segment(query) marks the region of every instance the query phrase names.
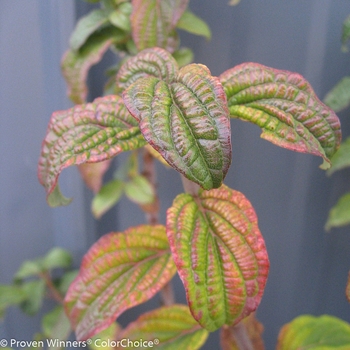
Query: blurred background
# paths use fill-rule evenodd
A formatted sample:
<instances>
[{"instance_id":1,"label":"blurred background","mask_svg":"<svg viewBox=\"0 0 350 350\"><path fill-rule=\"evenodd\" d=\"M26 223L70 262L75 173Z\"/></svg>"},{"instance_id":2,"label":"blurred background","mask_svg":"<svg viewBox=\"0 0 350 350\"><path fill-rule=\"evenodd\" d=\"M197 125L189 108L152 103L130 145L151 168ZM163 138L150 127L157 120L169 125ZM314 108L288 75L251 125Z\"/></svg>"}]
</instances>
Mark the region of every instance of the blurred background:
<instances>
[{"instance_id":1,"label":"blurred background","mask_svg":"<svg viewBox=\"0 0 350 350\"><path fill-rule=\"evenodd\" d=\"M69 207L50 209L46 203L44 190L37 180L37 164L41 144L52 112L73 106L66 96L66 87L60 72L60 60L68 45L68 41L77 19L92 9L92 5L82 1L0 0L0 283L10 283L15 272L24 260L43 255L54 246L62 247L72 252L76 266L91 244L104 233L120 230L144 222L144 216L137 206L126 200L119 204L99 221L94 220L90 212L91 192L85 188L75 168L65 170L61 175L60 182L63 194L75 198ZM324 227L329 210L343 193L350 190L350 169L340 171L329 177L318 167L323 161L319 158L279 148L261 139L259 127L236 120L232 120L233 162L225 183L229 186L244 193L252 203L258 215L260 228L266 242L271 264L270 274L263 299L256 316L265 326L264 336L266 349L273 349L281 326L301 314L320 315L326 313L350 321L350 307L345 298L345 286L350 265L350 226L325 232ZM350 53L342 53L340 40L342 23L350 12L350 3L346 0L299 0L291 1L269 0L243 0L236 6L228 6L227 1L191 0L190 7L194 13L206 20L212 31L212 41L181 32L182 45L193 48L196 62L207 65L214 76L242 62L252 61L276 68L298 72L308 80L321 99L343 76L349 75ZM40 315L27 317L15 308L10 308L0 326L0 338L29 340L40 327ZM162 218L176 195L182 191L181 182L177 172L159 167L159 186ZM104 79L103 70L113 62L114 56L108 53L99 66L94 67L89 75L90 99L102 94ZM152 305L159 305L155 298L147 305L140 306L121 316L120 321L124 325L137 317L137 313ZM340 112L344 137L350 135L349 111ZM218 333L213 333L203 349L218 349ZM186 302L182 286L176 277L177 302ZM106 180L113 174L112 169L106 175ZM118 158L113 165L114 169L118 166ZM50 309L50 305L45 305L44 310Z\"/></svg>"}]
</instances>

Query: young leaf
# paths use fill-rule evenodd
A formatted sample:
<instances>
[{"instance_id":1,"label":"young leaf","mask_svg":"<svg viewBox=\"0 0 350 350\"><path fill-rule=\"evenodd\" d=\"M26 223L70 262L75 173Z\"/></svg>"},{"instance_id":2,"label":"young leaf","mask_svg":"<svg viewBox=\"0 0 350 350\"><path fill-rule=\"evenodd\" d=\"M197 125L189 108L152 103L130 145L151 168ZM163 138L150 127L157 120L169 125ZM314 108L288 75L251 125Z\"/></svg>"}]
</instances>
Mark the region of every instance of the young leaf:
<instances>
[{"instance_id":1,"label":"young leaf","mask_svg":"<svg viewBox=\"0 0 350 350\"><path fill-rule=\"evenodd\" d=\"M297 350L301 349L324 350L330 349L335 350L348 350L350 342L350 325L342 320L333 316L325 315L319 317L315 317L310 315L303 315L296 318L291 322L283 326L279 334L277 348L277 350Z\"/></svg>"},{"instance_id":2,"label":"young leaf","mask_svg":"<svg viewBox=\"0 0 350 350\"><path fill-rule=\"evenodd\" d=\"M115 322L114 322L107 328L97 334L92 338L92 343L88 345L91 350L100 350L101 348L105 350L115 350L114 342L117 338L118 335L120 331L120 329L119 325ZM107 344L106 346L104 345Z\"/></svg>"},{"instance_id":3,"label":"young leaf","mask_svg":"<svg viewBox=\"0 0 350 350\"><path fill-rule=\"evenodd\" d=\"M20 306L22 311L29 315L33 315L38 312L42 305L45 294L46 287L45 283L43 279L39 279L26 282L21 286L23 290L26 294L26 298Z\"/></svg>"},{"instance_id":4,"label":"young leaf","mask_svg":"<svg viewBox=\"0 0 350 350\"><path fill-rule=\"evenodd\" d=\"M345 20L343 23L342 31L342 35L341 39L342 43L342 50L346 52L347 51L348 51L347 43L350 38L350 14Z\"/></svg>"},{"instance_id":5,"label":"young leaf","mask_svg":"<svg viewBox=\"0 0 350 350\"><path fill-rule=\"evenodd\" d=\"M279 146L296 151L321 156L324 160L322 167L326 169L330 166L330 158L335 152L339 146L341 138L340 123L338 118L333 111L318 99L308 82L298 74L270 68L256 63L244 63L225 72L219 77L226 93L231 117L237 118L254 123L262 128L261 137Z\"/></svg>"},{"instance_id":6,"label":"young leaf","mask_svg":"<svg viewBox=\"0 0 350 350\"><path fill-rule=\"evenodd\" d=\"M177 48L178 42L176 34L174 30L180 18L188 6L188 0L132 0L133 9L131 17L132 35L135 43L139 51L153 47L160 47L172 52Z\"/></svg>"},{"instance_id":7,"label":"young leaf","mask_svg":"<svg viewBox=\"0 0 350 350\"><path fill-rule=\"evenodd\" d=\"M335 227L339 227L344 226L350 224L350 193L346 193L341 197L337 203L330 211L329 216L326 223L325 228L328 232L331 228Z\"/></svg>"},{"instance_id":8,"label":"young leaf","mask_svg":"<svg viewBox=\"0 0 350 350\"><path fill-rule=\"evenodd\" d=\"M350 137L349 137L343 142L342 142L339 148L336 153L332 156L331 160L332 162L332 166L327 172L328 176L332 174L336 171L343 169L350 166Z\"/></svg>"},{"instance_id":9,"label":"young leaf","mask_svg":"<svg viewBox=\"0 0 350 350\"><path fill-rule=\"evenodd\" d=\"M111 163L111 159L105 161L97 163L87 163L78 165L78 168L83 180L89 189L91 189L94 193L98 193L102 187L103 177L106 172L109 168Z\"/></svg>"},{"instance_id":10,"label":"young leaf","mask_svg":"<svg viewBox=\"0 0 350 350\"><path fill-rule=\"evenodd\" d=\"M164 226L148 226L144 225L129 229L125 232L108 234L99 239L90 249L83 259L79 274L68 290L65 300L66 310L78 339L83 340L88 338L108 327L121 314L128 309L146 301L152 297L172 278L176 271L170 252Z\"/></svg>"},{"instance_id":11,"label":"young leaf","mask_svg":"<svg viewBox=\"0 0 350 350\"><path fill-rule=\"evenodd\" d=\"M51 339L65 340L70 336L71 330L70 323L65 313L63 306L59 305L51 311L43 316L42 321L42 330L45 337Z\"/></svg>"},{"instance_id":12,"label":"young leaf","mask_svg":"<svg viewBox=\"0 0 350 350\"><path fill-rule=\"evenodd\" d=\"M200 18L191 12L192 11L186 10L183 14L177 24L177 28L182 29L190 33L197 35L203 36L210 41L211 37L211 32L209 26Z\"/></svg>"},{"instance_id":13,"label":"young leaf","mask_svg":"<svg viewBox=\"0 0 350 350\"><path fill-rule=\"evenodd\" d=\"M108 17L107 12L101 9L97 9L92 11L87 15L79 20L70 38L70 47L75 51L79 50L86 41L88 37L100 28L108 23Z\"/></svg>"},{"instance_id":14,"label":"young leaf","mask_svg":"<svg viewBox=\"0 0 350 350\"><path fill-rule=\"evenodd\" d=\"M63 75L68 85L68 91L67 93L70 99L76 104L84 103L86 100L88 89L86 83L89 69L95 64L99 62L112 43L116 43L125 39L125 33L117 28L109 27L91 35L85 44L77 51L69 50L63 55L61 67Z\"/></svg>"},{"instance_id":15,"label":"young leaf","mask_svg":"<svg viewBox=\"0 0 350 350\"><path fill-rule=\"evenodd\" d=\"M120 4L116 10L109 14L109 21L115 26L123 30L128 32L131 30L130 17L132 10L132 6L129 2L125 2Z\"/></svg>"},{"instance_id":16,"label":"young leaf","mask_svg":"<svg viewBox=\"0 0 350 350\"><path fill-rule=\"evenodd\" d=\"M180 48L180 49L174 52L173 55L179 67L182 67L188 64L192 63L194 55L192 50L188 48Z\"/></svg>"},{"instance_id":17,"label":"young leaf","mask_svg":"<svg viewBox=\"0 0 350 350\"><path fill-rule=\"evenodd\" d=\"M122 195L123 194L124 184L121 180L115 179L105 184L101 189L98 194L94 197L91 205L91 209L94 217L98 219L118 202Z\"/></svg>"},{"instance_id":18,"label":"young leaf","mask_svg":"<svg viewBox=\"0 0 350 350\"><path fill-rule=\"evenodd\" d=\"M125 184L125 195L131 200L138 204L143 205L152 203L155 199L155 195L153 187L145 177L140 175L136 175L138 176L133 177L130 181Z\"/></svg>"},{"instance_id":19,"label":"young leaf","mask_svg":"<svg viewBox=\"0 0 350 350\"><path fill-rule=\"evenodd\" d=\"M347 76L342 79L334 86L330 92L328 92L324 99L324 103L334 110L336 112L338 112L344 109L350 105L350 77L348 76Z\"/></svg>"},{"instance_id":20,"label":"young leaf","mask_svg":"<svg viewBox=\"0 0 350 350\"><path fill-rule=\"evenodd\" d=\"M175 79L169 83L154 77L141 78L135 81L123 94L124 101L131 114L140 122L140 128L143 135L150 145L157 150L170 165L192 181L196 182L205 189L215 188L220 186L227 172L231 162L231 134L225 95L221 85L217 78L210 75L208 68L202 65L192 64L180 69Z\"/></svg>"},{"instance_id":21,"label":"young leaf","mask_svg":"<svg viewBox=\"0 0 350 350\"><path fill-rule=\"evenodd\" d=\"M42 262L42 267L44 271L50 270L56 268L68 268L71 266L72 262L72 258L71 254L67 251L61 248L57 247L56 247L52 249L43 257Z\"/></svg>"},{"instance_id":22,"label":"young leaf","mask_svg":"<svg viewBox=\"0 0 350 350\"><path fill-rule=\"evenodd\" d=\"M208 335L207 331L201 328L193 318L187 306L178 304L160 308L146 313L142 315L134 322L128 325L128 327L119 334L119 339L127 339L134 340L145 339L152 342L152 348L155 344L155 347L160 350L181 349L195 350L200 348L204 343Z\"/></svg>"},{"instance_id":23,"label":"young leaf","mask_svg":"<svg viewBox=\"0 0 350 350\"><path fill-rule=\"evenodd\" d=\"M0 285L0 320L4 315L6 308L7 308L14 305L18 305L26 299L27 295L24 290L23 290L21 285L19 285L13 284L15 285Z\"/></svg>"},{"instance_id":24,"label":"young leaf","mask_svg":"<svg viewBox=\"0 0 350 350\"><path fill-rule=\"evenodd\" d=\"M176 197L171 208L167 211L167 233L174 260L185 288L188 302L193 317L205 328L210 331L214 331L224 325L232 325L237 323L257 308L262 297L268 273L269 265L265 244L257 224L257 218L254 210L250 203L242 194L223 185L218 189L207 191L200 190L198 198L194 198L189 194L181 194Z\"/></svg>"},{"instance_id":25,"label":"young leaf","mask_svg":"<svg viewBox=\"0 0 350 350\"><path fill-rule=\"evenodd\" d=\"M65 111L60 111L53 113L42 147L38 170L40 183L45 187L48 197L48 202L52 205L50 202L50 195L55 189L60 172L65 168L72 165L76 165L84 163L91 163L103 161L111 158L124 151L136 149L145 145L145 141L142 136L136 122L128 112L122 100L119 96L107 96L102 98L98 98L92 103L75 107ZM62 198L58 197L55 204L62 205Z\"/></svg>"}]
</instances>

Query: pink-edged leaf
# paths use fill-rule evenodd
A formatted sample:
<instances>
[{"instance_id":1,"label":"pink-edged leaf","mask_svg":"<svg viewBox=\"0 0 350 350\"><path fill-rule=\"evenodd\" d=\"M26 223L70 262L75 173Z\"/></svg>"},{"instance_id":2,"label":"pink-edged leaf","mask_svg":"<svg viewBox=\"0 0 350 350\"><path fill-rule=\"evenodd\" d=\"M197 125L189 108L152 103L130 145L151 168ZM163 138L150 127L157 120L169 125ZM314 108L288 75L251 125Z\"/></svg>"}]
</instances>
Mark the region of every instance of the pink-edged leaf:
<instances>
[{"instance_id":1,"label":"pink-edged leaf","mask_svg":"<svg viewBox=\"0 0 350 350\"><path fill-rule=\"evenodd\" d=\"M207 191L201 190L196 198L188 194L181 194L176 197L171 208L167 211L167 233L174 260L185 288L188 302L193 317L207 330L213 331L224 325L231 325L235 324L255 310L258 306L262 297L267 278L269 267L269 262L264 241L258 227L256 214L251 204L242 194L223 185L218 189Z\"/></svg>"},{"instance_id":2,"label":"pink-edged leaf","mask_svg":"<svg viewBox=\"0 0 350 350\"><path fill-rule=\"evenodd\" d=\"M195 350L200 348L204 343L209 333L199 325L193 318L187 306L179 304L174 305L167 306L148 312L142 315L135 321L131 323L118 335L118 339L129 339L132 341L138 341L142 339L152 342L149 347L154 347L160 350L180 349L183 350ZM116 349L122 349L123 347L118 348Z\"/></svg>"},{"instance_id":3,"label":"pink-edged leaf","mask_svg":"<svg viewBox=\"0 0 350 350\"><path fill-rule=\"evenodd\" d=\"M77 339L84 340L91 337L107 327L114 322L116 318L126 310L150 299L172 278L176 271L170 252L164 226L159 225L155 226L142 225L122 232L108 234L99 239L90 249L83 259L78 276L71 285L65 297L65 305L68 316L76 333Z\"/></svg>"},{"instance_id":4,"label":"pink-edged leaf","mask_svg":"<svg viewBox=\"0 0 350 350\"><path fill-rule=\"evenodd\" d=\"M119 42L125 38L125 33L117 28L108 27L90 36L82 47L77 51L73 50L69 50L63 55L61 67L63 75L68 86L68 90L67 93L70 99L76 104L80 104L86 101L88 90L86 83L89 70L93 65L99 62L112 43Z\"/></svg>"},{"instance_id":5,"label":"pink-edged leaf","mask_svg":"<svg viewBox=\"0 0 350 350\"><path fill-rule=\"evenodd\" d=\"M128 112L120 96L105 96L85 105L80 105L65 111L54 112L51 118L45 138L43 142L38 169L39 182L45 187L49 204L54 206L67 204L56 186L59 174L66 167L79 164L100 162L111 158L124 151L136 149L145 145L145 141L134 118Z\"/></svg>"},{"instance_id":6,"label":"pink-edged leaf","mask_svg":"<svg viewBox=\"0 0 350 350\"><path fill-rule=\"evenodd\" d=\"M133 9L131 17L132 36L137 48L139 51L156 46L164 48L171 52L174 52L178 45L178 40L175 28L180 18L186 9L188 5L189 0L132 0Z\"/></svg>"},{"instance_id":7,"label":"pink-edged leaf","mask_svg":"<svg viewBox=\"0 0 350 350\"><path fill-rule=\"evenodd\" d=\"M175 79L169 83L154 77L141 78L134 82L123 94L124 101L131 114L139 121L140 129L147 142L162 155L169 164L189 179L197 183L205 189L216 188L220 186L227 172L231 162L231 137L230 126L225 94L219 81L216 77L211 76L207 67L196 64L191 64L180 69Z\"/></svg>"},{"instance_id":8,"label":"pink-edged leaf","mask_svg":"<svg viewBox=\"0 0 350 350\"><path fill-rule=\"evenodd\" d=\"M261 137L279 146L295 151L321 156L324 160L322 167L326 170L330 165L330 158L338 148L341 140L340 122L335 113L318 99L310 84L299 74L271 68L255 63L244 63L225 72L220 76L220 80L225 90L228 100L228 104L231 116L237 118L254 123L262 128Z\"/></svg>"},{"instance_id":9,"label":"pink-edged leaf","mask_svg":"<svg viewBox=\"0 0 350 350\"><path fill-rule=\"evenodd\" d=\"M88 188L90 188L95 194L98 193L102 186L102 183L103 177L106 172L109 168L111 163L111 159L108 159L108 160L97 163L87 163L78 165L78 168L81 175L84 181Z\"/></svg>"},{"instance_id":10,"label":"pink-edged leaf","mask_svg":"<svg viewBox=\"0 0 350 350\"><path fill-rule=\"evenodd\" d=\"M348 278L346 286L346 292L345 290L346 297L349 303L350 303L350 271L348 274Z\"/></svg>"},{"instance_id":11,"label":"pink-edged leaf","mask_svg":"<svg viewBox=\"0 0 350 350\"><path fill-rule=\"evenodd\" d=\"M118 72L116 80L117 80L117 88L121 91L123 91L140 78L152 76L170 83L174 79L178 71L178 67L177 63L171 54L167 51L156 47L151 49L146 49L126 61L122 66Z\"/></svg>"}]
</instances>

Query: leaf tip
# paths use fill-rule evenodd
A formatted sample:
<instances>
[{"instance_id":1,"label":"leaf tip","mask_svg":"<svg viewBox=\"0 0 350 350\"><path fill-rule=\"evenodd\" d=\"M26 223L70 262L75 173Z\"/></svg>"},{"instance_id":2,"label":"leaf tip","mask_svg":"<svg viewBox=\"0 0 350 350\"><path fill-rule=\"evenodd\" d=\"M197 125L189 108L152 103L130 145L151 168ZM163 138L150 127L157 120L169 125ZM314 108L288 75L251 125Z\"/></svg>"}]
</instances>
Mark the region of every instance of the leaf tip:
<instances>
[{"instance_id":1,"label":"leaf tip","mask_svg":"<svg viewBox=\"0 0 350 350\"><path fill-rule=\"evenodd\" d=\"M66 197L62 194L58 185L56 185L52 191L47 195L47 203L48 203L50 207L66 206L68 205L72 202L72 198L68 198Z\"/></svg>"}]
</instances>

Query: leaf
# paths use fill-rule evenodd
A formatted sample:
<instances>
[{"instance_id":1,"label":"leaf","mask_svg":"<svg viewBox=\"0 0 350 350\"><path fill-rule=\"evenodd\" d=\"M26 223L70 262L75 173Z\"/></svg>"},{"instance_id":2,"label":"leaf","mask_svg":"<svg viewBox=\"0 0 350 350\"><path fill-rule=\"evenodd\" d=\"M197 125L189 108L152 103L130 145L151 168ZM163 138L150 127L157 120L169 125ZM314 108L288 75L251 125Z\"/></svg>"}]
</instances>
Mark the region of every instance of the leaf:
<instances>
[{"instance_id":1,"label":"leaf","mask_svg":"<svg viewBox=\"0 0 350 350\"><path fill-rule=\"evenodd\" d=\"M206 22L194 14L189 10L186 10L182 15L180 19L177 24L177 28L182 29L190 33L197 35L203 36L210 41L211 37L211 32L209 27L206 23Z\"/></svg>"},{"instance_id":2,"label":"leaf","mask_svg":"<svg viewBox=\"0 0 350 350\"><path fill-rule=\"evenodd\" d=\"M131 16L132 37L139 51L153 47L160 47L172 52L177 48L178 42L175 30L174 30L180 18L188 6L188 0L150 0L146 1L140 0L132 0L133 10Z\"/></svg>"},{"instance_id":3,"label":"leaf","mask_svg":"<svg viewBox=\"0 0 350 350\"><path fill-rule=\"evenodd\" d=\"M60 111L53 113L49 124L47 133L43 143L38 167L39 181L45 187L48 197L49 204L53 204L50 200L50 195L55 189L60 172L68 166L86 163L93 163L103 161L111 158L124 151L132 150L144 146L145 142L141 134L136 122L128 112L122 100L119 96L106 96L97 99L92 103L75 107L65 111ZM63 205L60 197L53 203L57 205Z\"/></svg>"},{"instance_id":4,"label":"leaf","mask_svg":"<svg viewBox=\"0 0 350 350\"><path fill-rule=\"evenodd\" d=\"M69 50L63 56L61 65L62 73L68 86L68 90L67 93L70 99L76 104L80 104L86 101L88 90L86 83L88 73L91 67L92 66L100 61L105 53L112 44L119 42L125 39L125 33L117 28L109 27L91 35L85 44L81 47L79 51Z\"/></svg>"},{"instance_id":5,"label":"leaf","mask_svg":"<svg viewBox=\"0 0 350 350\"><path fill-rule=\"evenodd\" d=\"M145 177L141 175L136 175L138 176L133 177L130 181L125 184L125 193L128 198L138 204L143 205L152 203L155 199L155 193L153 188L149 181Z\"/></svg>"},{"instance_id":6,"label":"leaf","mask_svg":"<svg viewBox=\"0 0 350 350\"><path fill-rule=\"evenodd\" d=\"M90 249L83 259L79 274L69 289L65 299L65 307L78 339L83 340L93 336L107 327L114 322L116 318L126 310L150 299L172 278L176 271L169 249L164 227L160 225L156 226L149 226L145 225L129 229L124 232L107 234L98 240Z\"/></svg>"},{"instance_id":7,"label":"leaf","mask_svg":"<svg viewBox=\"0 0 350 350\"><path fill-rule=\"evenodd\" d=\"M65 295L70 285L77 276L78 274L78 270L74 270L66 272L59 278L58 288L59 292L63 295Z\"/></svg>"},{"instance_id":8,"label":"leaf","mask_svg":"<svg viewBox=\"0 0 350 350\"><path fill-rule=\"evenodd\" d=\"M182 67L188 64L192 63L194 55L193 54L192 50L188 48L180 48L180 49L174 52L173 55L179 67Z\"/></svg>"},{"instance_id":9,"label":"leaf","mask_svg":"<svg viewBox=\"0 0 350 350\"><path fill-rule=\"evenodd\" d=\"M87 15L81 18L78 22L70 38L70 47L75 51L79 50L86 41L88 37L100 28L108 23L108 17L107 12L101 9L97 9L92 11Z\"/></svg>"},{"instance_id":10,"label":"leaf","mask_svg":"<svg viewBox=\"0 0 350 350\"><path fill-rule=\"evenodd\" d=\"M42 321L42 329L45 337L58 341L66 340L70 336L71 330L70 323L64 311L63 305L57 306L51 311L43 316ZM60 349L60 346L50 346L49 349Z\"/></svg>"},{"instance_id":11,"label":"leaf","mask_svg":"<svg viewBox=\"0 0 350 350\"><path fill-rule=\"evenodd\" d=\"M119 335L118 339L129 339L132 341L137 341L144 338L152 343L148 347L154 347L160 350L174 350L178 349L185 350L195 350L200 348L204 343L208 335L207 331L201 328L193 318L187 306L178 304L167 306L148 312L140 316L137 320L132 323ZM131 347L126 348L131 350ZM122 342L122 348L124 347Z\"/></svg>"},{"instance_id":12,"label":"leaf","mask_svg":"<svg viewBox=\"0 0 350 350\"><path fill-rule=\"evenodd\" d=\"M38 276L43 270L42 262L42 258L38 258L33 260L24 261L16 273L15 272L14 279L15 281L19 281L32 276Z\"/></svg>"},{"instance_id":13,"label":"leaf","mask_svg":"<svg viewBox=\"0 0 350 350\"><path fill-rule=\"evenodd\" d=\"M330 158L335 152L339 146L341 138L340 123L338 118L333 111L318 99L308 82L298 74L270 68L256 63L244 63L225 72L219 77L227 95L231 117L237 118L254 123L262 128L261 137L279 146L295 151L321 156L324 160L322 167L326 169L330 166Z\"/></svg>"},{"instance_id":14,"label":"leaf","mask_svg":"<svg viewBox=\"0 0 350 350\"><path fill-rule=\"evenodd\" d=\"M350 303L350 273L349 271L348 278L346 288L346 297L349 303Z\"/></svg>"},{"instance_id":15,"label":"leaf","mask_svg":"<svg viewBox=\"0 0 350 350\"><path fill-rule=\"evenodd\" d=\"M336 153L332 156L331 161L332 159L332 166L327 172L328 176L332 174L336 171L343 169L350 166L350 137L348 137L340 146Z\"/></svg>"},{"instance_id":16,"label":"leaf","mask_svg":"<svg viewBox=\"0 0 350 350\"><path fill-rule=\"evenodd\" d=\"M217 78L210 75L208 68L202 65L192 64L180 69L175 79L169 83L159 79L151 77L141 78L135 81L123 94L124 101L131 114L139 121L140 129L144 137L151 146L157 150L170 165L190 180L198 184L205 189L209 189L220 186L227 172L231 162L231 134L225 95L221 85Z\"/></svg>"},{"instance_id":17,"label":"leaf","mask_svg":"<svg viewBox=\"0 0 350 350\"><path fill-rule=\"evenodd\" d=\"M257 218L254 210L250 203L242 194L223 185L218 189L207 191L200 191L197 199L188 194L181 194L176 197L171 208L167 212L167 233L171 249L177 269L186 291L187 300L193 316L203 327L210 331L214 331L224 325L234 325L255 310L258 306L262 297L268 273L269 265L265 244L257 224Z\"/></svg>"},{"instance_id":18,"label":"leaf","mask_svg":"<svg viewBox=\"0 0 350 350\"><path fill-rule=\"evenodd\" d=\"M296 318L291 322L283 326L279 334L277 348L277 350L297 350L301 349L316 350L345 350L349 349L350 339L350 325L338 318L327 315L316 317L309 315L303 315Z\"/></svg>"},{"instance_id":19,"label":"leaf","mask_svg":"<svg viewBox=\"0 0 350 350\"><path fill-rule=\"evenodd\" d=\"M107 350L114 350L115 348L114 343L120 331L120 328L118 324L114 322L110 326L99 333L92 338L92 343L88 347L92 350L100 350L101 348Z\"/></svg>"},{"instance_id":20,"label":"leaf","mask_svg":"<svg viewBox=\"0 0 350 350\"><path fill-rule=\"evenodd\" d=\"M135 56L127 60L121 67L116 78L117 82L117 86L121 92L122 92L137 80L144 77L154 77L169 82L175 79L178 69L177 63L170 53L160 48L153 48L151 49L146 49Z\"/></svg>"},{"instance_id":21,"label":"leaf","mask_svg":"<svg viewBox=\"0 0 350 350\"><path fill-rule=\"evenodd\" d=\"M340 198L335 206L331 208L325 227L326 231L329 231L331 228L344 226L350 224L350 192L345 194Z\"/></svg>"},{"instance_id":22,"label":"leaf","mask_svg":"<svg viewBox=\"0 0 350 350\"><path fill-rule=\"evenodd\" d=\"M344 109L350 105L350 77L348 76L347 76L342 79L334 86L330 92L328 92L324 99L324 103L334 110L336 112L338 112Z\"/></svg>"},{"instance_id":23,"label":"leaf","mask_svg":"<svg viewBox=\"0 0 350 350\"><path fill-rule=\"evenodd\" d=\"M350 38L350 14L345 20L343 23L342 32L341 43L342 41L342 50L346 52L348 51L347 43Z\"/></svg>"},{"instance_id":24,"label":"leaf","mask_svg":"<svg viewBox=\"0 0 350 350\"><path fill-rule=\"evenodd\" d=\"M50 270L56 268L68 268L71 266L72 262L72 258L71 254L67 251L61 248L57 247L55 247L50 250L45 256L42 261L42 266L44 270Z\"/></svg>"},{"instance_id":25,"label":"leaf","mask_svg":"<svg viewBox=\"0 0 350 350\"><path fill-rule=\"evenodd\" d=\"M118 179L116 179L109 182L103 186L99 192L93 199L91 207L92 212L94 217L98 219L116 204L122 196L124 187L124 183Z\"/></svg>"},{"instance_id":26,"label":"leaf","mask_svg":"<svg viewBox=\"0 0 350 350\"><path fill-rule=\"evenodd\" d=\"M34 315L38 312L42 305L45 294L46 286L44 280L40 279L36 280L32 280L22 285L23 290L26 294L26 299L22 302L21 306L21 310L25 313L29 315Z\"/></svg>"},{"instance_id":27,"label":"leaf","mask_svg":"<svg viewBox=\"0 0 350 350\"><path fill-rule=\"evenodd\" d=\"M5 312L7 308L14 305L18 305L25 300L27 295L20 285L14 285L0 285L0 319L3 317Z\"/></svg>"},{"instance_id":28,"label":"leaf","mask_svg":"<svg viewBox=\"0 0 350 350\"><path fill-rule=\"evenodd\" d=\"M109 14L109 21L115 26L119 28L128 32L130 32L131 28L130 17L132 11L132 7L130 3L126 2L125 3L121 3L116 10Z\"/></svg>"},{"instance_id":29,"label":"leaf","mask_svg":"<svg viewBox=\"0 0 350 350\"><path fill-rule=\"evenodd\" d=\"M79 165L78 166L79 171L84 181L88 188L90 188L94 193L98 193L100 190L102 186L103 177L106 172L109 168L111 163L111 159L105 161L97 163L87 163Z\"/></svg>"}]
</instances>

